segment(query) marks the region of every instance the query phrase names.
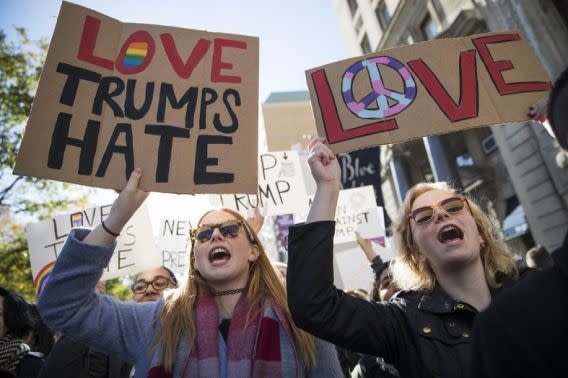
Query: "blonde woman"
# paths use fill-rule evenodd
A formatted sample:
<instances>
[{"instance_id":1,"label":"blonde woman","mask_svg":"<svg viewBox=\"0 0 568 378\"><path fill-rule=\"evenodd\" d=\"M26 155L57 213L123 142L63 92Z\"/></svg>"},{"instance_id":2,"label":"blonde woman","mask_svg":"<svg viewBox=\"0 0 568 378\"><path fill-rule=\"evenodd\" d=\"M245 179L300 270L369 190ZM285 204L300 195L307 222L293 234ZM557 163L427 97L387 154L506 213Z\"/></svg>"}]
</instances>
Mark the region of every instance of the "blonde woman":
<instances>
[{"instance_id":1,"label":"blonde woman","mask_svg":"<svg viewBox=\"0 0 568 378\"><path fill-rule=\"evenodd\" d=\"M387 363L393 364L403 377L466 377L469 370L471 332L475 316L489 305L493 296L518 276L514 260L498 237L488 218L473 201L456 193L446 183L418 184L407 193L395 232L398 243L398 256L393 266L395 283L403 290L388 302L370 302L346 295L333 287L333 271L332 258L335 210L340 183L340 169L334 154L324 143L325 139L317 138L311 142L308 163L318 186L306 224L290 227L289 238L288 287L290 309L298 326L317 336L353 351L383 357Z\"/></svg>"},{"instance_id":2,"label":"blonde woman","mask_svg":"<svg viewBox=\"0 0 568 378\"><path fill-rule=\"evenodd\" d=\"M188 278L180 288L166 294L165 298L153 303L120 303L109 297L97 295L93 289L113 253L116 236L148 195L137 187L142 173L137 168L132 174L125 188L114 203L109 217L99 226L92 230L76 230L72 232L56 263L44 292L39 300L40 311L50 326L96 349L115 353L134 364L136 377L270 377L338 376L340 370L333 346L316 339L295 327L287 306L285 290L254 231L242 216L230 210L211 211L205 214L191 233L192 250Z\"/></svg>"}]
</instances>

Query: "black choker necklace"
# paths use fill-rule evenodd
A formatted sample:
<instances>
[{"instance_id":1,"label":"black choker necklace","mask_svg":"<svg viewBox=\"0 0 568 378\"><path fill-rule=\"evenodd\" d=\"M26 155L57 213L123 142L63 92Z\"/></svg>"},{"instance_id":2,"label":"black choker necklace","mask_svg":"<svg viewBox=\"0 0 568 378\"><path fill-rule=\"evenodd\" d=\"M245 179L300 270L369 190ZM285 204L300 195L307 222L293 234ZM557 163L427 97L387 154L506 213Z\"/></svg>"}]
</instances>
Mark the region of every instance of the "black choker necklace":
<instances>
[{"instance_id":1,"label":"black choker necklace","mask_svg":"<svg viewBox=\"0 0 568 378\"><path fill-rule=\"evenodd\" d=\"M215 292L214 295L215 296L223 296L237 294L244 292L246 289L246 287L242 287L244 288L232 289L224 290Z\"/></svg>"}]
</instances>

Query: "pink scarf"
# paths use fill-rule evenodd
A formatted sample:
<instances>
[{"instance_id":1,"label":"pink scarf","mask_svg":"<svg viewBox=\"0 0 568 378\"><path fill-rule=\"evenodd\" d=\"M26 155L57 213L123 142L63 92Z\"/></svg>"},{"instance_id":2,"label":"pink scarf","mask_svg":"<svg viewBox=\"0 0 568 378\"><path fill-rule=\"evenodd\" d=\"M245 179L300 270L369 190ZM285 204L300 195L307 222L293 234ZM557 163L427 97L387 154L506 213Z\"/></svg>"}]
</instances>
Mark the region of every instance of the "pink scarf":
<instances>
[{"instance_id":1,"label":"pink scarf","mask_svg":"<svg viewBox=\"0 0 568 378\"><path fill-rule=\"evenodd\" d=\"M235 307L229 329L227 340L227 377L266 377L301 376L300 367L290 328L280 307L266 300L262 306L257 303L252 308L246 329L245 324L250 306L247 304L246 296L242 295ZM193 347L182 369L181 376L219 378L219 368L221 363L219 357L219 316L216 304L213 297L205 290L201 290L196 304L195 316L196 320L196 334ZM292 371L290 371L290 360L286 368L281 362L283 348L291 352L295 355ZM149 373L148 377L164 376L161 367L154 367Z\"/></svg>"}]
</instances>

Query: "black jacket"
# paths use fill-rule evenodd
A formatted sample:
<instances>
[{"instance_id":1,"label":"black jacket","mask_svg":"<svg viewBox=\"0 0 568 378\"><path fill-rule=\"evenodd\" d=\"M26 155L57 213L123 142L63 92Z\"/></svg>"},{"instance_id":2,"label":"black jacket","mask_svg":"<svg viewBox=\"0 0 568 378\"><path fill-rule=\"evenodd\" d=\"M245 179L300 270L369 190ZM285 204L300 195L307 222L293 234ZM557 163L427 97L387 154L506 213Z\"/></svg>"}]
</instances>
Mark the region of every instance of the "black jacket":
<instances>
[{"instance_id":1,"label":"black jacket","mask_svg":"<svg viewBox=\"0 0 568 378\"><path fill-rule=\"evenodd\" d=\"M519 378L538 377L568 377L568 280L568 233L564 245L552 255L555 266L535 273L495 300L486 311L481 314L476 322L473 349L473 377Z\"/></svg>"},{"instance_id":2,"label":"black jacket","mask_svg":"<svg viewBox=\"0 0 568 378\"><path fill-rule=\"evenodd\" d=\"M316 336L353 351L382 357L397 368L401 377L468 377L471 351L470 344L473 321L478 311L468 304L454 300L438 286L430 293L407 291L400 292L389 302L371 302L348 295L333 286L333 246L334 222L327 221L293 226L289 233L289 255L287 284L289 305L296 324Z\"/></svg>"}]
</instances>

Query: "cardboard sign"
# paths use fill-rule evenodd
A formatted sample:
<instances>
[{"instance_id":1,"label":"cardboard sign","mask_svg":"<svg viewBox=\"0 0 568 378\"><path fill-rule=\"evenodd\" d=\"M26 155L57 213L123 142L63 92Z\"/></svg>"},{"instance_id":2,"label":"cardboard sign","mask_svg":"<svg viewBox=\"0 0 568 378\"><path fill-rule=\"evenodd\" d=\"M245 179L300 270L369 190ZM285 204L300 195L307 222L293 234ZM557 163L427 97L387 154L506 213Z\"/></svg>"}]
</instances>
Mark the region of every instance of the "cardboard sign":
<instances>
[{"instance_id":1,"label":"cardboard sign","mask_svg":"<svg viewBox=\"0 0 568 378\"><path fill-rule=\"evenodd\" d=\"M176 273L187 274L189 266L189 238L190 232L193 226L189 220L181 219L169 218L167 219L162 219L160 223L160 233L157 239L157 245L161 260L161 265L166 267Z\"/></svg>"},{"instance_id":2,"label":"cardboard sign","mask_svg":"<svg viewBox=\"0 0 568 378\"><path fill-rule=\"evenodd\" d=\"M374 191L372 186L366 186L357 188L341 190L339 195L335 218L336 224L335 229L334 244L350 242L356 240L355 232L363 224L369 224L368 230L374 228L380 229L379 219L378 216L373 216L374 211L376 214L376 203ZM365 235L365 237L378 236L376 235Z\"/></svg>"},{"instance_id":3,"label":"cardboard sign","mask_svg":"<svg viewBox=\"0 0 568 378\"><path fill-rule=\"evenodd\" d=\"M386 246L386 240L385 238L386 234L385 225L384 210L382 206L378 206L368 210L367 222L361 222L357 227L356 231L360 234L362 238L369 239L380 245L384 247Z\"/></svg>"},{"instance_id":4,"label":"cardboard sign","mask_svg":"<svg viewBox=\"0 0 568 378\"><path fill-rule=\"evenodd\" d=\"M123 23L87 8L63 2L19 153L14 173L112 189L122 189L135 166L144 169L140 187L145 190L178 193L255 193L256 177L258 114L258 38L161 26Z\"/></svg>"},{"instance_id":5,"label":"cardboard sign","mask_svg":"<svg viewBox=\"0 0 568 378\"><path fill-rule=\"evenodd\" d=\"M39 296L44 287L71 229L75 227L85 227L94 228L109 216L111 205L87 209L70 214L56 217L52 219L27 225L26 230L31 267L34 281L34 286ZM125 226L117 239L117 245L107 268L103 273L102 278L104 280L137 273L144 270L160 266L159 256L156 249L152 235L152 228L146 205L142 205Z\"/></svg>"},{"instance_id":6,"label":"cardboard sign","mask_svg":"<svg viewBox=\"0 0 568 378\"><path fill-rule=\"evenodd\" d=\"M211 196L212 205L233 209L240 212L248 217L250 209L259 208L264 216L280 215L306 211L308 200L308 196L298 154L295 150L263 153L259 155L258 172L259 181L257 194L240 194Z\"/></svg>"},{"instance_id":7,"label":"cardboard sign","mask_svg":"<svg viewBox=\"0 0 568 378\"><path fill-rule=\"evenodd\" d=\"M530 105L545 96L552 86L542 66L521 34L517 32L480 34L463 38L435 40L377 52L362 57L345 60L306 71L309 90L319 136L326 137L333 152L340 153L375 145L395 143L429 135L459 131L474 127L528 120L527 112Z\"/></svg>"},{"instance_id":8,"label":"cardboard sign","mask_svg":"<svg viewBox=\"0 0 568 378\"><path fill-rule=\"evenodd\" d=\"M340 166L341 172L342 187L345 189L369 185L372 185L374 189L377 203L381 207L384 203L382 193L380 172L381 168L380 159L380 151L379 147L372 147L338 155L338 162ZM387 228L391 223L387 213L385 218Z\"/></svg>"}]
</instances>

